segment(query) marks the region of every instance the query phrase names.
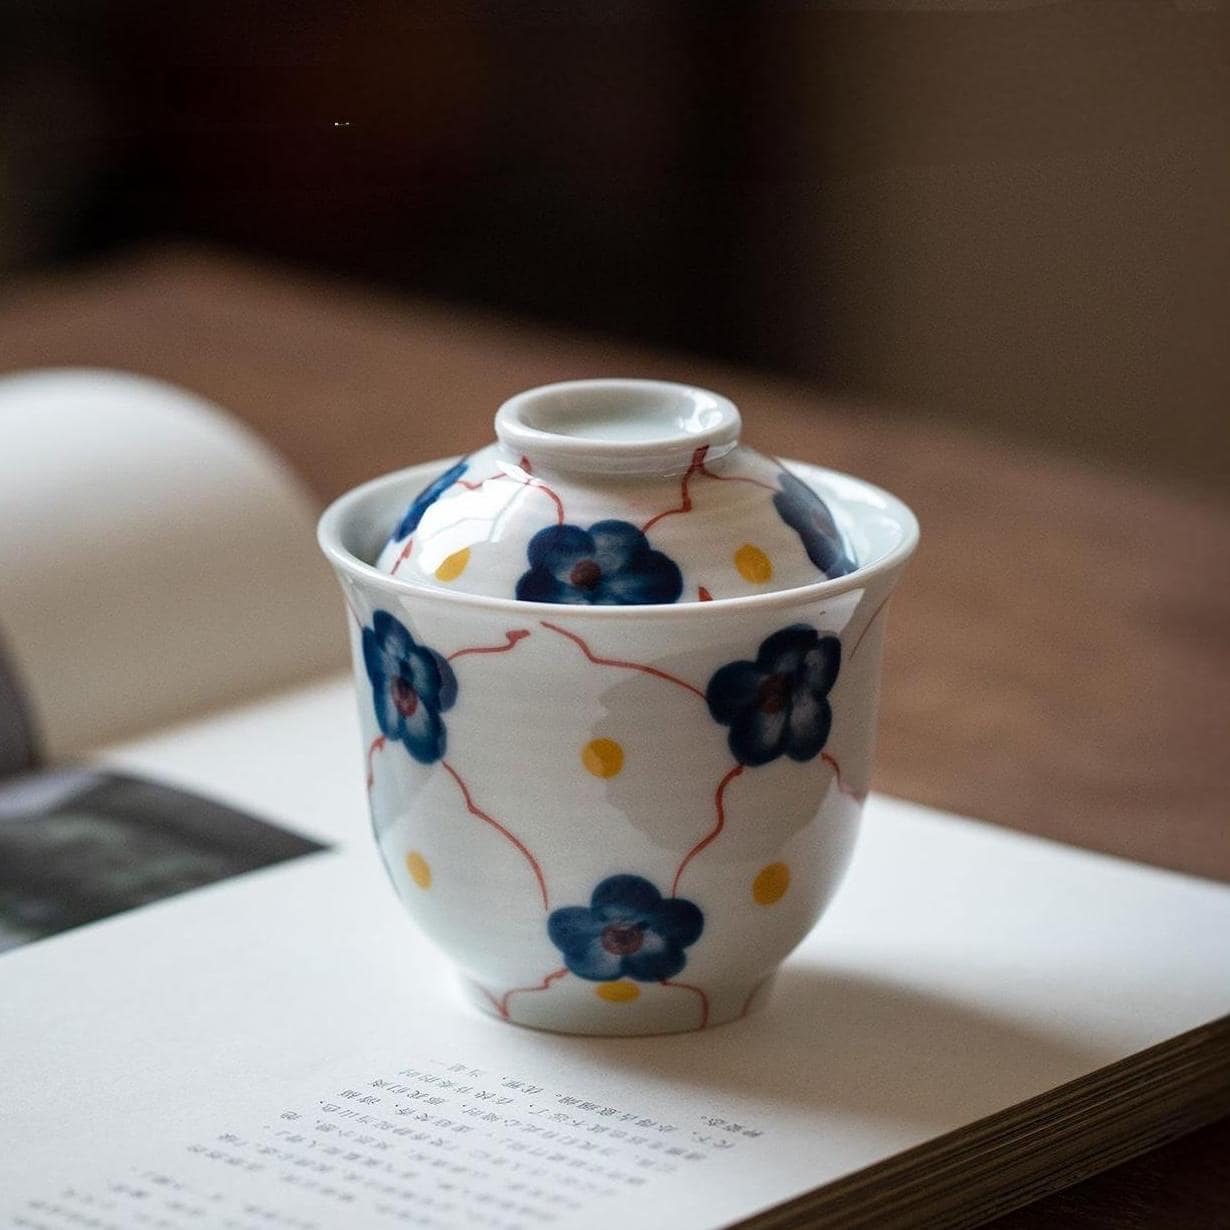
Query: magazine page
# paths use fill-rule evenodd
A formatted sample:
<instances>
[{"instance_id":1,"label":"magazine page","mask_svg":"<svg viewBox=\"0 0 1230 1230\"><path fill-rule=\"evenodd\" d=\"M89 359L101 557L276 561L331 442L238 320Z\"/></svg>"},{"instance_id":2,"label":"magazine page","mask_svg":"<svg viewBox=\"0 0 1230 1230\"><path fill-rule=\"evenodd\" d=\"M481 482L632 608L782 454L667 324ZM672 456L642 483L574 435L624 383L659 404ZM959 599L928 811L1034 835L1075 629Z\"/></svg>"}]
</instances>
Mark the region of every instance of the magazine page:
<instances>
[{"instance_id":1,"label":"magazine page","mask_svg":"<svg viewBox=\"0 0 1230 1230\"><path fill-rule=\"evenodd\" d=\"M200 794L96 766L69 765L0 778L0 953L181 893L320 850L321 844Z\"/></svg>"},{"instance_id":2,"label":"magazine page","mask_svg":"<svg viewBox=\"0 0 1230 1230\"><path fill-rule=\"evenodd\" d=\"M53 369L0 378L0 752L0 775L29 766L36 759L56 761L83 748L317 675L344 661L343 605L314 540L315 506L293 475L263 444L216 408L180 389L119 372Z\"/></svg>"},{"instance_id":3,"label":"magazine page","mask_svg":"<svg viewBox=\"0 0 1230 1230\"><path fill-rule=\"evenodd\" d=\"M0 1220L27 1228L256 1227L570 1227L714 1230L1230 1013L1224 936L1230 932L1230 889L1106 858L872 796L851 874L830 912L787 963L762 1007L733 1025L665 1038L573 1038L514 1027L462 1005L448 963L423 941L400 907L367 833L365 789L351 684L344 678L111 750L99 762L110 772L158 777L332 846L0 954L0 1052L9 1057L0 1138Z\"/></svg>"}]
</instances>

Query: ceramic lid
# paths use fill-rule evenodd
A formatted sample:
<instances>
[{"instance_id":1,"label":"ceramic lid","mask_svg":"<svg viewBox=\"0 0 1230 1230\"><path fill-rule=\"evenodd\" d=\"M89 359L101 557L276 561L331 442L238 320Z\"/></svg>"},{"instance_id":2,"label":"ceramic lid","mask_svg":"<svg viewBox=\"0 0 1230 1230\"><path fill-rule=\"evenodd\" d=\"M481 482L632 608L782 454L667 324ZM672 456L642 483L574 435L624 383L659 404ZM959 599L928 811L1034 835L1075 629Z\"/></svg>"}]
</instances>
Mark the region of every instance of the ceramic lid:
<instances>
[{"instance_id":1,"label":"ceramic lid","mask_svg":"<svg viewBox=\"0 0 1230 1230\"><path fill-rule=\"evenodd\" d=\"M624 605L709 601L793 588L844 575L857 567L840 513L780 462L740 444L741 415L728 399L702 389L657 380L601 379L554 384L526 391L505 403L495 416L496 442L441 469L440 475L409 502L378 559L377 568L414 584L546 603Z\"/></svg>"}]
</instances>

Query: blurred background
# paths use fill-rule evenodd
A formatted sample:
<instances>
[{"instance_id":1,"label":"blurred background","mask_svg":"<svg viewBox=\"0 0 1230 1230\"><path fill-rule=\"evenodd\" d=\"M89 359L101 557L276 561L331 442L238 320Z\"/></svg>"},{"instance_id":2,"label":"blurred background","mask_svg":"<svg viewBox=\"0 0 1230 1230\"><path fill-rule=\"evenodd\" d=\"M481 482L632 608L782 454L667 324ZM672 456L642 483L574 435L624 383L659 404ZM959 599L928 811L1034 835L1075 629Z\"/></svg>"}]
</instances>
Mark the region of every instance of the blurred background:
<instances>
[{"instance_id":1,"label":"blurred background","mask_svg":"<svg viewBox=\"0 0 1230 1230\"><path fill-rule=\"evenodd\" d=\"M200 242L338 278L690 352L811 381L837 395L1210 488L1226 477L1230 338L1230 24L1219 0L1008 0L995 4L946 0L817 4L633 2L419 4L406 0L244 5L221 0L5 0L0 41L0 279L76 268L161 240Z\"/></svg>"}]
</instances>

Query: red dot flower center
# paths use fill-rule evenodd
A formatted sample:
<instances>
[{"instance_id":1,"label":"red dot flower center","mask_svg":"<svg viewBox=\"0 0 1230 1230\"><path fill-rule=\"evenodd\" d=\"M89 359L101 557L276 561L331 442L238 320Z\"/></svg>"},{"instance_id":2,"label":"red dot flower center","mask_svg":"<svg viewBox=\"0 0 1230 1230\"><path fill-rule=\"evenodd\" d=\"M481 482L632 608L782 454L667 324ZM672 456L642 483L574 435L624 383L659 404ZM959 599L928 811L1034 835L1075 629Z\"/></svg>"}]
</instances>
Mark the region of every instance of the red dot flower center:
<instances>
[{"instance_id":1,"label":"red dot flower center","mask_svg":"<svg viewBox=\"0 0 1230 1230\"><path fill-rule=\"evenodd\" d=\"M771 714L779 713L785 706L790 690L790 678L782 672L766 677L760 684L757 695L757 704L762 713Z\"/></svg>"},{"instance_id":2,"label":"red dot flower center","mask_svg":"<svg viewBox=\"0 0 1230 1230\"><path fill-rule=\"evenodd\" d=\"M414 716L419 704L419 697L412 685L402 677L394 677L390 683L390 693L395 709L404 717Z\"/></svg>"},{"instance_id":3,"label":"red dot flower center","mask_svg":"<svg viewBox=\"0 0 1230 1230\"><path fill-rule=\"evenodd\" d=\"M570 583L574 586L583 589L594 589L602 578L602 572L600 567L594 559L581 559L571 570L569 576Z\"/></svg>"},{"instance_id":4,"label":"red dot flower center","mask_svg":"<svg viewBox=\"0 0 1230 1230\"><path fill-rule=\"evenodd\" d=\"M619 923L606 926L601 934L601 945L609 953L619 956L631 955L639 951L644 944L644 928L638 924Z\"/></svg>"}]
</instances>

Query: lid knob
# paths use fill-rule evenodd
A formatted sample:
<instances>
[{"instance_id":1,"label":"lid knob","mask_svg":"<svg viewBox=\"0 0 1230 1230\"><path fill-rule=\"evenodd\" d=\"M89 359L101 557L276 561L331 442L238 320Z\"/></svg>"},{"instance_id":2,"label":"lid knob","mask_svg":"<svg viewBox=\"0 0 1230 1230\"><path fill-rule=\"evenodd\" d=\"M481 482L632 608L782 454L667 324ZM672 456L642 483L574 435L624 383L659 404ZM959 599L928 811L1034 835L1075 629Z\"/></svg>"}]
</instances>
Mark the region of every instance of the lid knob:
<instances>
[{"instance_id":1,"label":"lid knob","mask_svg":"<svg viewBox=\"0 0 1230 1230\"><path fill-rule=\"evenodd\" d=\"M706 461L713 461L737 447L741 425L740 413L730 400L694 386L662 381L612 378L565 382L533 388L506 401L495 415L495 430L504 454L512 461L528 460L532 471L619 476L665 476L686 473L702 447Z\"/></svg>"}]
</instances>

